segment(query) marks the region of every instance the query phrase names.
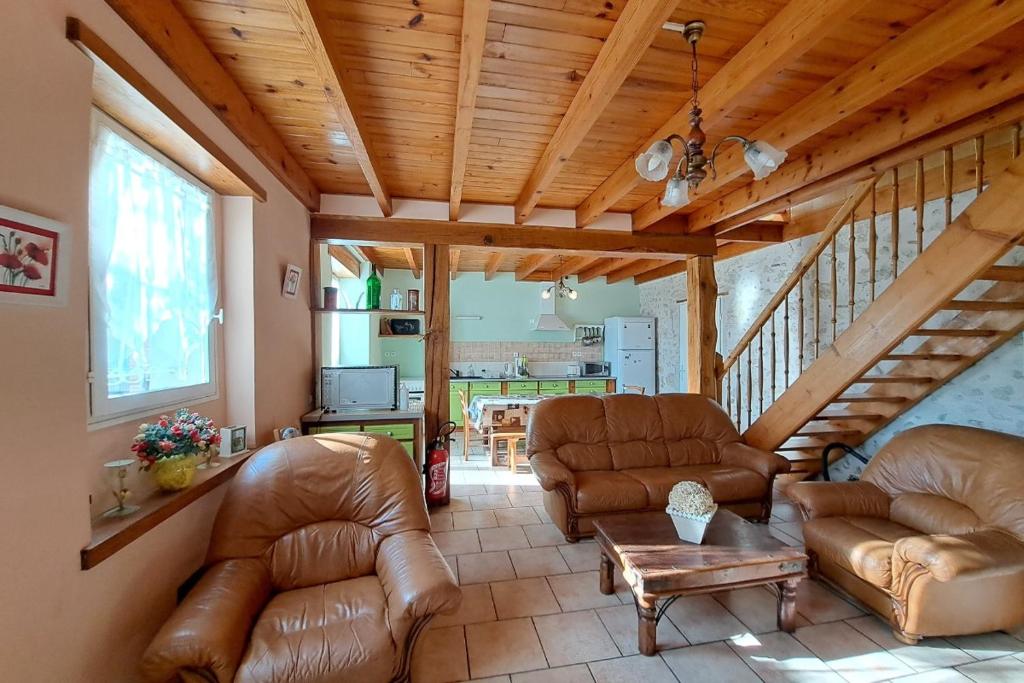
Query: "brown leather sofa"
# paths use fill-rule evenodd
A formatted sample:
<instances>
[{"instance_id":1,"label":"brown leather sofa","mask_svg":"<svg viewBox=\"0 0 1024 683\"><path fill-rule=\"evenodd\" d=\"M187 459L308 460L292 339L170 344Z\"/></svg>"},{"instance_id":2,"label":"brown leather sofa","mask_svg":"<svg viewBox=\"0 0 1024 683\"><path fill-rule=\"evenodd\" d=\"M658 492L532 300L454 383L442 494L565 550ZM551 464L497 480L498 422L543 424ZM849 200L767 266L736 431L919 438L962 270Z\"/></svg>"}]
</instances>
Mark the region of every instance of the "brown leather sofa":
<instances>
[{"instance_id":1,"label":"brown leather sofa","mask_svg":"<svg viewBox=\"0 0 1024 683\"><path fill-rule=\"evenodd\" d=\"M1024 623L1024 438L969 427L932 425L909 429L890 441L867 465L859 482L800 482L787 489L805 515L804 535L813 566L818 573L889 620L898 639L913 645L924 636L972 634L1014 627Z\"/></svg>"},{"instance_id":2,"label":"brown leather sofa","mask_svg":"<svg viewBox=\"0 0 1024 683\"><path fill-rule=\"evenodd\" d=\"M232 482L217 514L202 578L161 629L145 653L142 668L148 682L205 681L220 683L335 683L339 681L382 682L408 680L410 656L416 638L434 614L456 610L462 594L432 539L418 472L402 446L388 437L359 434L333 434L298 438L269 445L245 463Z\"/></svg>"},{"instance_id":3,"label":"brown leather sofa","mask_svg":"<svg viewBox=\"0 0 1024 683\"><path fill-rule=\"evenodd\" d=\"M773 481L776 474L789 471L789 462L785 458L746 446L728 416L715 401L696 394L661 394L653 396L621 394L605 396L571 395L546 399L534 407L528 428L527 449L531 465L543 489L545 510L570 542L594 534L593 518L620 513L664 509L673 486L681 480L700 481L708 487L717 503L743 516L766 521L770 515Z\"/></svg>"}]
</instances>

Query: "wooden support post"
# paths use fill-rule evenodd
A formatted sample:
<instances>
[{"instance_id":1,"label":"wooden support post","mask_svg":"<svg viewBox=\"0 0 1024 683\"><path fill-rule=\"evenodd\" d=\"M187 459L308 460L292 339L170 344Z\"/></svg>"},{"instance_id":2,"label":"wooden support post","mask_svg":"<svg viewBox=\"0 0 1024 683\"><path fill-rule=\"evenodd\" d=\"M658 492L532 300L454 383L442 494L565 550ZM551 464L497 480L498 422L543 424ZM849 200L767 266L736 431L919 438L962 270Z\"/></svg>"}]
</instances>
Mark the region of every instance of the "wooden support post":
<instances>
[{"instance_id":1,"label":"wooden support post","mask_svg":"<svg viewBox=\"0 0 1024 683\"><path fill-rule=\"evenodd\" d=\"M450 275L449 248L445 245L425 244L423 251L423 269L425 304L425 380L424 413L425 437L428 442L435 437L440 426L449 420L450 289Z\"/></svg>"},{"instance_id":2,"label":"wooden support post","mask_svg":"<svg viewBox=\"0 0 1024 683\"><path fill-rule=\"evenodd\" d=\"M717 340L716 314L717 292L713 258L706 256L694 256L687 259L687 297L688 319L687 343L688 389L689 393L698 393L717 399L717 383L715 367L715 359Z\"/></svg>"}]
</instances>

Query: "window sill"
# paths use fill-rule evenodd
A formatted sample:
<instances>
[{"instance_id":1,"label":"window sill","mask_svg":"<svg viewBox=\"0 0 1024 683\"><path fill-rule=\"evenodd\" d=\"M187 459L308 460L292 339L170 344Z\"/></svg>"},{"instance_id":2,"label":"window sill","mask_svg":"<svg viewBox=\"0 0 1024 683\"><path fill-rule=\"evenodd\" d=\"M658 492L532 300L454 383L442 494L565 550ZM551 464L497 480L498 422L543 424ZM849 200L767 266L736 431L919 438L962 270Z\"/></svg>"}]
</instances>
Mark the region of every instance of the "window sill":
<instances>
[{"instance_id":1,"label":"window sill","mask_svg":"<svg viewBox=\"0 0 1024 683\"><path fill-rule=\"evenodd\" d=\"M93 520L92 537L88 545L81 550L81 570L91 569L178 512L230 480L238 470L258 449L254 449L230 459L222 459L220 467L197 471L192 486L182 491L170 494L155 492L137 503L141 509L130 516L115 518L97 518Z\"/></svg>"}]
</instances>

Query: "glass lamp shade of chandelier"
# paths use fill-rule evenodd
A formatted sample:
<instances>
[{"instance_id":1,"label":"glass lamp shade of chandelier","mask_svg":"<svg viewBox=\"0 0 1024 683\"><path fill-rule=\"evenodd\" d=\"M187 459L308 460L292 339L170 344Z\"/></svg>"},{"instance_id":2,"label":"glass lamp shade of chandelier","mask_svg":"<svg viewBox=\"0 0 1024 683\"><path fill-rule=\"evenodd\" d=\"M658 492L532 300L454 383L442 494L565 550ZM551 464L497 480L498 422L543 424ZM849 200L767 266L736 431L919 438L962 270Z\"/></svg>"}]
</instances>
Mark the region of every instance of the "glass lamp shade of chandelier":
<instances>
[{"instance_id":1,"label":"glass lamp shade of chandelier","mask_svg":"<svg viewBox=\"0 0 1024 683\"><path fill-rule=\"evenodd\" d=\"M786 151L780 150L763 141L754 141L744 144L744 160L753 173L754 180L760 180L766 177L779 168L787 156Z\"/></svg>"},{"instance_id":2,"label":"glass lamp shade of chandelier","mask_svg":"<svg viewBox=\"0 0 1024 683\"><path fill-rule=\"evenodd\" d=\"M541 291L541 298L546 300L555 295L560 298L567 298L571 300L577 300L579 295L577 291L568 286L565 282L563 277L558 280L558 282Z\"/></svg>"},{"instance_id":3,"label":"glass lamp shade of chandelier","mask_svg":"<svg viewBox=\"0 0 1024 683\"><path fill-rule=\"evenodd\" d=\"M681 207L689 203L688 190L688 181L681 173L677 172L668 182L664 193L661 200L662 205L668 207Z\"/></svg>"},{"instance_id":4,"label":"glass lamp shade of chandelier","mask_svg":"<svg viewBox=\"0 0 1024 683\"><path fill-rule=\"evenodd\" d=\"M659 181L667 177L673 154L672 144L666 140L660 140L652 144L648 151L636 158L636 168L639 175L647 181Z\"/></svg>"}]
</instances>

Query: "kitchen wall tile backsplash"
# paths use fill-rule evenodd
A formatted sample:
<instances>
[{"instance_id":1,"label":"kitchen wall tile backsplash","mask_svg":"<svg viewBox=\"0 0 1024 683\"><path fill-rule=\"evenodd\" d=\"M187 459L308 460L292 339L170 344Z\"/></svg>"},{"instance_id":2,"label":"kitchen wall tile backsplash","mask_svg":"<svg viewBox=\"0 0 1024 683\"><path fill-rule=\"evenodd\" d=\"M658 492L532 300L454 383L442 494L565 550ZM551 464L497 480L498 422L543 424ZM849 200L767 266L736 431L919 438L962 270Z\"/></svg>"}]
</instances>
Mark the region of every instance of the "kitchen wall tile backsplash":
<instances>
[{"instance_id":1,"label":"kitchen wall tile backsplash","mask_svg":"<svg viewBox=\"0 0 1024 683\"><path fill-rule=\"evenodd\" d=\"M603 345L584 346L580 343L568 342L451 342L450 362L510 362L515 352L526 356L529 361L599 361L603 359ZM582 355L574 356L578 352Z\"/></svg>"}]
</instances>

